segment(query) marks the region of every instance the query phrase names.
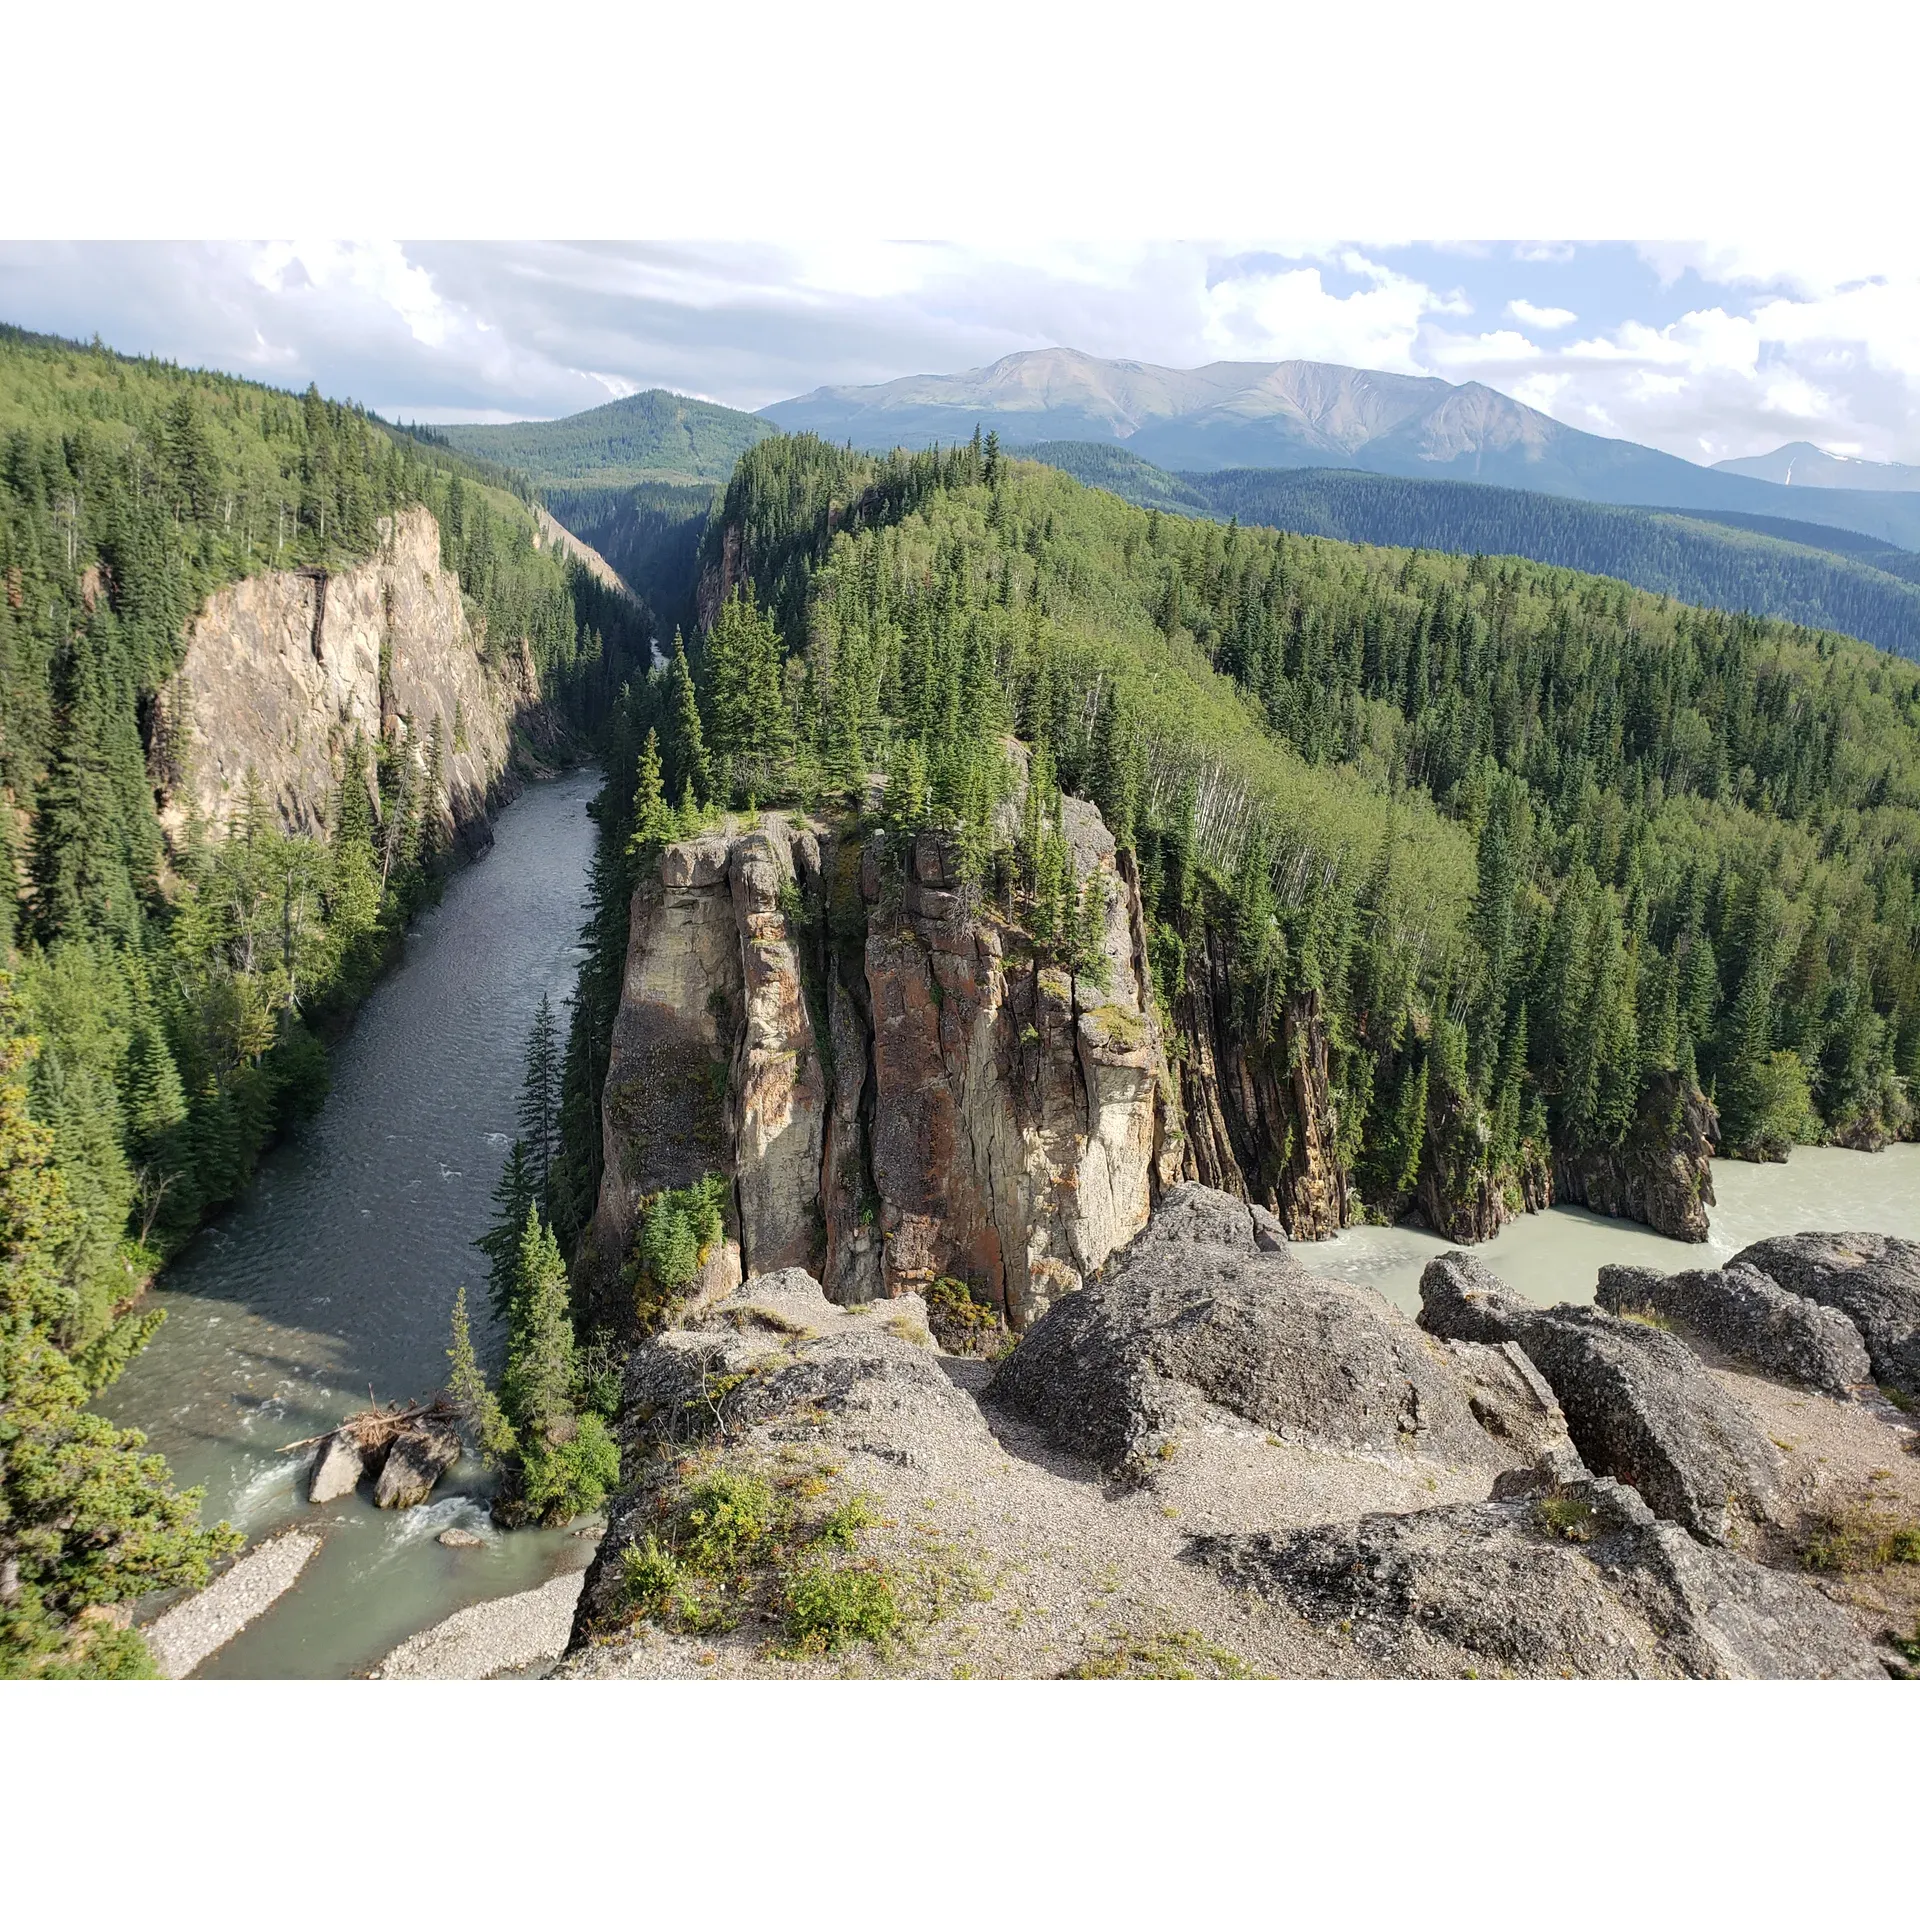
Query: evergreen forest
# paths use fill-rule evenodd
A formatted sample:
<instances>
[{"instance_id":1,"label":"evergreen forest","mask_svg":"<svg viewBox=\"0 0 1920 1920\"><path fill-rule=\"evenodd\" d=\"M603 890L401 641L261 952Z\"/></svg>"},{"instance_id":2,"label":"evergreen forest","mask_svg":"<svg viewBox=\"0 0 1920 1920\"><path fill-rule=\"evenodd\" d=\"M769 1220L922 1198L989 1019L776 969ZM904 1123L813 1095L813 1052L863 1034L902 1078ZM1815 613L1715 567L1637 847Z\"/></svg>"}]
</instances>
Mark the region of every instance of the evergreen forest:
<instances>
[{"instance_id":1,"label":"evergreen forest","mask_svg":"<svg viewBox=\"0 0 1920 1920\"><path fill-rule=\"evenodd\" d=\"M1168 473L1119 447L1055 441L1027 449L1030 455L1143 506L1358 542L1468 554L1511 555L1616 578L1654 593L1731 612L1748 612L1848 634L1910 658L1920 658L1920 555L1841 530L1767 518L1610 505L1467 481L1403 478L1317 466L1284 470L1238 468L1208 473Z\"/></svg>"},{"instance_id":2,"label":"evergreen forest","mask_svg":"<svg viewBox=\"0 0 1920 1920\"><path fill-rule=\"evenodd\" d=\"M1767 1159L1819 1138L1869 1146L1913 1129L1908 1087L1920 1061L1920 668L1847 638L1690 606L1544 564L1349 544L1142 510L986 443L877 458L796 434L745 454L707 534L703 561L730 589L710 633L620 703L616 767L636 766L688 820L702 807L782 800L880 806L883 825L945 827L985 888L1021 863L992 825L1006 779L1003 735L1019 736L1058 787L1094 799L1138 863L1160 993L1178 996L1191 943L1209 926L1231 928L1239 1026L1254 1047L1276 1044L1286 1004L1309 994L1328 1035L1340 1155L1362 1204L1391 1218L1443 1142L1457 1159L1445 1177L1523 1191L1529 1165L1627 1143L1650 1095L1687 1083L1716 1102L1726 1153ZM608 876L609 916L576 1009L575 1061L604 1060L628 872ZM579 1134L583 1173L599 1148Z\"/></svg>"},{"instance_id":3,"label":"evergreen forest","mask_svg":"<svg viewBox=\"0 0 1920 1920\"><path fill-rule=\"evenodd\" d=\"M424 770L385 739L348 740L325 840L287 834L257 788L225 831L197 823L178 846L162 836L157 802L178 771L158 695L182 662L189 621L208 593L261 569L350 565L375 550L379 518L414 502L432 510L486 652L497 665L530 653L546 713L561 736L586 744L651 640L645 619L562 557L536 548L530 510L499 478L352 406L0 329L0 819L4 1169L10 1242L0 1402L0 1672L135 1659L112 1631L72 1635L81 1608L117 1604L204 1562L214 1536L196 1534L161 1465L81 1408L141 1347L163 1315L138 1304L143 1284L206 1216L242 1191L265 1144L314 1110L327 1087L326 1039L369 988L446 866L437 737Z\"/></svg>"}]
</instances>

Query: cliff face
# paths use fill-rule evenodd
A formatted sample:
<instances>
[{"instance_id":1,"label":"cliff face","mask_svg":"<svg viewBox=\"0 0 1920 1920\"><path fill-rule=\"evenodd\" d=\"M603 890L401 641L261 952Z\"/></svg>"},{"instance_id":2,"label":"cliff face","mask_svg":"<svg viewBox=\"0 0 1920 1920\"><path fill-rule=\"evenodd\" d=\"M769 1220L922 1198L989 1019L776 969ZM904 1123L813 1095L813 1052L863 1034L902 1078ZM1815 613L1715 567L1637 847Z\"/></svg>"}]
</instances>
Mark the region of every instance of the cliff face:
<instances>
[{"instance_id":1,"label":"cliff face","mask_svg":"<svg viewBox=\"0 0 1920 1920\"><path fill-rule=\"evenodd\" d=\"M410 746L423 767L434 722L440 722L445 783L443 822L449 829L485 844L487 807L508 765L510 716L538 694L524 658L506 675L488 672L469 626L457 577L441 568L438 524L427 510L415 506L379 522L380 551L359 566L329 574L314 570L263 573L210 596L190 630L184 663L161 701L160 725L174 767L161 824L177 839L193 816L218 824L240 812L250 771L286 830L312 834L325 830L340 775L343 750L354 731Z\"/></svg>"},{"instance_id":2,"label":"cliff face","mask_svg":"<svg viewBox=\"0 0 1920 1920\"><path fill-rule=\"evenodd\" d=\"M1554 1183L1558 1199L1607 1215L1642 1221L1668 1237L1695 1243L1708 1240L1707 1206L1715 1201L1710 1162L1719 1141L1718 1119L1710 1102L1672 1073L1651 1077L1625 1144L1605 1152L1555 1154Z\"/></svg>"},{"instance_id":3,"label":"cliff face","mask_svg":"<svg viewBox=\"0 0 1920 1920\"><path fill-rule=\"evenodd\" d=\"M1209 926L1189 942L1185 985L1173 1010L1183 1044L1178 1077L1185 1127L1183 1175L1274 1210L1294 1238L1324 1239L1347 1222L1347 1178L1335 1152L1336 1119L1329 1086L1326 1034L1316 993L1293 995L1286 1001L1276 1030L1263 1045L1250 1045L1233 1007L1233 987L1225 938Z\"/></svg>"},{"instance_id":4,"label":"cliff face","mask_svg":"<svg viewBox=\"0 0 1920 1920\"><path fill-rule=\"evenodd\" d=\"M725 1231L678 1310L695 1313L752 1276L805 1267L841 1306L921 1290L944 1275L972 1282L1021 1329L1096 1273L1142 1229L1157 1195L1186 1178L1271 1209L1294 1238L1325 1238L1351 1218L1322 1010L1312 993L1287 998L1266 1038L1250 1041L1237 1005L1228 942L1210 927L1195 930L1169 1047L1156 1015L1137 878L1092 805L1067 798L1061 820L1078 882L1104 877L1104 982L1045 963L1018 928L966 892L948 839L925 831L904 847L786 815L671 846L637 890L603 1109L605 1174L582 1268L597 1317L624 1327L634 1314L632 1254L652 1197L719 1173L726 1180ZM1471 1116L1430 1110L1418 1200L1434 1228L1460 1242L1488 1239L1515 1213L1569 1198L1683 1238L1704 1238L1712 1109L1676 1086L1651 1097L1627 1145L1604 1154L1526 1164L1513 1191L1478 1170Z\"/></svg>"},{"instance_id":5,"label":"cliff face","mask_svg":"<svg viewBox=\"0 0 1920 1920\"><path fill-rule=\"evenodd\" d=\"M1096 1270L1145 1223L1152 1194L1163 1060L1135 937L1137 911L1095 808L1068 800L1065 825L1079 876L1107 875L1106 986L1040 964L1013 930L965 902L941 835L922 833L896 864L881 850L778 815L749 832L675 845L635 894L625 988L616 1022L605 1104L605 1172L588 1258L597 1306L618 1317L622 1278L648 1196L721 1170L730 1178L729 1236L700 1276L703 1299L750 1275L805 1265L844 1304L916 1289L945 1274L977 1282L1021 1326Z\"/></svg>"}]
</instances>

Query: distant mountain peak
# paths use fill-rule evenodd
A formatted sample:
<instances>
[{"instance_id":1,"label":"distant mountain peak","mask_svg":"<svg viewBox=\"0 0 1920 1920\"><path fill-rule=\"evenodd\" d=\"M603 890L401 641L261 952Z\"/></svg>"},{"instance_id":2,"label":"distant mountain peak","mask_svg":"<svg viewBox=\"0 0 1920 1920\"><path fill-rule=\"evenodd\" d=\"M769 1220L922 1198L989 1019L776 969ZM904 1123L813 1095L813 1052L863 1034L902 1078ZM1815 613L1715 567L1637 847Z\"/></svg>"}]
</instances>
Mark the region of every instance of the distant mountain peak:
<instances>
[{"instance_id":1,"label":"distant mountain peak","mask_svg":"<svg viewBox=\"0 0 1920 1920\"><path fill-rule=\"evenodd\" d=\"M1897 544L1920 546L1920 518L1886 494L1920 486L1920 471L1838 459L1815 448L1787 449L1796 490L1817 467L1816 485L1837 490L1817 508L1784 499L1781 476L1732 461L1716 470L1665 452L1573 428L1481 382L1455 384L1436 376L1361 369L1312 360L1220 361L1181 370L1059 346L1015 352L961 373L911 375L874 385L824 387L762 409L761 421L875 450L962 441L978 427L1011 442L1075 441L1119 446L1169 472L1344 467L1403 477L1467 480L1598 502L1820 520Z\"/></svg>"},{"instance_id":2,"label":"distant mountain peak","mask_svg":"<svg viewBox=\"0 0 1920 1920\"><path fill-rule=\"evenodd\" d=\"M1712 470L1787 486L1882 492L1920 491L1920 466L1881 462L1832 452L1804 440L1784 444L1767 454L1726 459L1714 463Z\"/></svg>"}]
</instances>

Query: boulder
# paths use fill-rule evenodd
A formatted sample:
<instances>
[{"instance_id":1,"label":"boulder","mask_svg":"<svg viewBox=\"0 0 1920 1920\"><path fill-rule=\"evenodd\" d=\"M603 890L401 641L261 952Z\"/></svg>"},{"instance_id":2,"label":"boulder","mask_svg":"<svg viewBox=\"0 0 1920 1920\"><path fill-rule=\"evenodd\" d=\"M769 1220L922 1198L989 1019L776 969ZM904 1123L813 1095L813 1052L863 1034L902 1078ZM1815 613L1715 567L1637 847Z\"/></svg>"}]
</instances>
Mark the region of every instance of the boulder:
<instances>
[{"instance_id":1,"label":"boulder","mask_svg":"<svg viewBox=\"0 0 1920 1920\"><path fill-rule=\"evenodd\" d=\"M308 1501L313 1504L323 1504L354 1493L369 1465L365 1452L358 1441L350 1432L343 1430L329 1435L321 1442L314 1458L308 1491Z\"/></svg>"},{"instance_id":2,"label":"boulder","mask_svg":"<svg viewBox=\"0 0 1920 1920\"><path fill-rule=\"evenodd\" d=\"M1909 1398L1920 1398L1920 1243L1872 1233L1805 1233L1765 1239L1740 1251L1732 1264L1755 1268L1784 1289L1842 1312L1860 1332L1878 1384Z\"/></svg>"},{"instance_id":3,"label":"boulder","mask_svg":"<svg viewBox=\"0 0 1920 1920\"><path fill-rule=\"evenodd\" d=\"M1565 1414L1570 1437L1586 1467L1639 1490L1655 1513L1711 1538L1723 1540L1734 1512L1765 1520L1775 1516L1779 1482L1774 1450L1750 1417L1674 1335L1591 1308L1565 1305L1542 1309L1502 1283L1472 1256L1452 1252L1429 1263L1422 1277L1419 1325L1444 1338L1495 1344L1514 1341L1550 1385Z\"/></svg>"},{"instance_id":4,"label":"boulder","mask_svg":"<svg viewBox=\"0 0 1920 1920\"><path fill-rule=\"evenodd\" d=\"M444 1530L436 1536L437 1543L444 1547L452 1549L472 1549L485 1547L487 1543L482 1536L464 1528L452 1527Z\"/></svg>"},{"instance_id":5,"label":"boulder","mask_svg":"<svg viewBox=\"0 0 1920 1920\"><path fill-rule=\"evenodd\" d=\"M1373 1455L1419 1454L1493 1473L1531 1455L1500 1444L1469 1407L1473 1385L1442 1343L1428 1338L1372 1290L1306 1272L1288 1253L1259 1251L1251 1209L1223 1194L1190 1185L1177 1188L1105 1278L1054 1305L1000 1368L987 1392L989 1401L1034 1421L1064 1446L1111 1468L1135 1465L1170 1432L1232 1413L1288 1441ZM1504 1390L1517 1399L1529 1389L1517 1382Z\"/></svg>"},{"instance_id":6,"label":"boulder","mask_svg":"<svg viewBox=\"0 0 1920 1920\"><path fill-rule=\"evenodd\" d=\"M1488 1345L1449 1340L1447 1347L1454 1359L1473 1416L1487 1432L1510 1443L1521 1456L1560 1472L1578 1472L1581 1463L1570 1441L1566 1420L1554 1391L1516 1342Z\"/></svg>"},{"instance_id":7,"label":"boulder","mask_svg":"<svg viewBox=\"0 0 1920 1920\"><path fill-rule=\"evenodd\" d=\"M459 1459L461 1446L457 1431L450 1425L435 1421L421 1421L401 1432L392 1443L375 1491L375 1504L382 1509L405 1509L424 1502L443 1473Z\"/></svg>"},{"instance_id":8,"label":"boulder","mask_svg":"<svg viewBox=\"0 0 1920 1920\"><path fill-rule=\"evenodd\" d=\"M1671 1275L1622 1264L1601 1267L1596 1300L1614 1313L1652 1313L1694 1331L1724 1353L1774 1377L1823 1392L1842 1394L1869 1378L1869 1356L1857 1328L1841 1311L1783 1288L1755 1267L1734 1264L1722 1269L1693 1270Z\"/></svg>"},{"instance_id":9,"label":"boulder","mask_svg":"<svg viewBox=\"0 0 1920 1920\"><path fill-rule=\"evenodd\" d=\"M1633 1490L1606 1479L1563 1482L1544 1494L1436 1507L1409 1514L1368 1514L1356 1524L1260 1534L1198 1537L1188 1553L1220 1575L1344 1638L1391 1673L1528 1677L1885 1678L1883 1666L1853 1617L1796 1575L1765 1568L1659 1520Z\"/></svg>"}]
</instances>

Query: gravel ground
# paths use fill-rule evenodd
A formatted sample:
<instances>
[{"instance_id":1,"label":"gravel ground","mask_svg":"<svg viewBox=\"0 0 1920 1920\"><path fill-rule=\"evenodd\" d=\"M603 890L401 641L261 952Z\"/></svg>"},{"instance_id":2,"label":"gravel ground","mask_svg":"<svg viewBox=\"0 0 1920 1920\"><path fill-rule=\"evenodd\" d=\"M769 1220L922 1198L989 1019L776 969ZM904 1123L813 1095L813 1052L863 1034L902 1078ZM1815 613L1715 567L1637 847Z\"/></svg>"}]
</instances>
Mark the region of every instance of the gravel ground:
<instances>
[{"instance_id":1,"label":"gravel ground","mask_svg":"<svg viewBox=\"0 0 1920 1920\"><path fill-rule=\"evenodd\" d=\"M580 1570L555 1577L536 1589L470 1606L399 1645L372 1673L374 1680L431 1679L479 1680L552 1661L564 1652L586 1573Z\"/></svg>"},{"instance_id":2,"label":"gravel ground","mask_svg":"<svg viewBox=\"0 0 1920 1920\"><path fill-rule=\"evenodd\" d=\"M323 1541L320 1533L295 1529L277 1534L242 1556L207 1587L162 1614L143 1629L163 1677L182 1679L263 1613L293 1585Z\"/></svg>"},{"instance_id":3,"label":"gravel ground","mask_svg":"<svg viewBox=\"0 0 1920 1920\"><path fill-rule=\"evenodd\" d=\"M1774 1538L1750 1542L1754 1556L1775 1564L1802 1567L1801 1551L1822 1518L1836 1521L1864 1539L1896 1529L1920 1527L1920 1422L1902 1412L1872 1386L1857 1388L1844 1398L1807 1391L1769 1379L1731 1362L1702 1342L1688 1340L1725 1389L1744 1404L1780 1452L1782 1485L1791 1523ZM1809 1576L1831 1598L1853 1609L1872 1639L1920 1637L1920 1566L1896 1563L1810 1571Z\"/></svg>"}]
</instances>

